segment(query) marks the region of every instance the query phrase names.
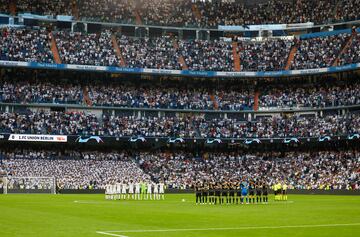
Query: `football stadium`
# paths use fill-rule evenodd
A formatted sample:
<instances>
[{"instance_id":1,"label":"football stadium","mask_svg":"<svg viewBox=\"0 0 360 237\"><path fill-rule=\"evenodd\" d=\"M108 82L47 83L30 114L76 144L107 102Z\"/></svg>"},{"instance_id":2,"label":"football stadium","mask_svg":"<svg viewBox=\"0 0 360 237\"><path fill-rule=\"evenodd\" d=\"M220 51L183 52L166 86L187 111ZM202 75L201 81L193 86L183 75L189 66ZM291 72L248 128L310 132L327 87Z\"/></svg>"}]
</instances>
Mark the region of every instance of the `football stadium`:
<instances>
[{"instance_id":1,"label":"football stadium","mask_svg":"<svg viewBox=\"0 0 360 237\"><path fill-rule=\"evenodd\" d=\"M0 0L0 237L227 237L234 236L267 237L291 236L296 237L360 236L360 0Z\"/></svg>"}]
</instances>

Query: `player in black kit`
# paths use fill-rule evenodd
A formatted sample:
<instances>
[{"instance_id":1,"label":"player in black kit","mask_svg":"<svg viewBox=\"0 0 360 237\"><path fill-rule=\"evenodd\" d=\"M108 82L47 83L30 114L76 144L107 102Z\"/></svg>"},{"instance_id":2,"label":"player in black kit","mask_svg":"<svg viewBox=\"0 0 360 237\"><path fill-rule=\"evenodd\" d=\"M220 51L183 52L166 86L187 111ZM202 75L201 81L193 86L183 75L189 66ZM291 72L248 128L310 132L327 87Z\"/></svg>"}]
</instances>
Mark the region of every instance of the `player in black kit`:
<instances>
[{"instance_id":1,"label":"player in black kit","mask_svg":"<svg viewBox=\"0 0 360 237\"><path fill-rule=\"evenodd\" d=\"M215 183L211 181L209 183L209 204L215 204Z\"/></svg>"},{"instance_id":2,"label":"player in black kit","mask_svg":"<svg viewBox=\"0 0 360 237\"><path fill-rule=\"evenodd\" d=\"M255 203L255 187L253 182L251 181L249 184L249 201L250 205L251 203Z\"/></svg>"},{"instance_id":3,"label":"player in black kit","mask_svg":"<svg viewBox=\"0 0 360 237\"><path fill-rule=\"evenodd\" d=\"M264 182L262 186L262 191L263 203L268 203L268 188L266 184Z\"/></svg>"},{"instance_id":4,"label":"player in black kit","mask_svg":"<svg viewBox=\"0 0 360 237\"><path fill-rule=\"evenodd\" d=\"M235 202L235 182L231 181L229 184L229 203L230 203L234 204Z\"/></svg>"},{"instance_id":5,"label":"player in black kit","mask_svg":"<svg viewBox=\"0 0 360 237\"><path fill-rule=\"evenodd\" d=\"M257 203L261 203L262 201L262 187L260 182L257 182L256 187L256 201Z\"/></svg>"},{"instance_id":6,"label":"player in black kit","mask_svg":"<svg viewBox=\"0 0 360 237\"><path fill-rule=\"evenodd\" d=\"M223 182L222 187L222 204L224 204L225 199L226 201L227 205L228 203L229 199L228 201L229 186L227 182Z\"/></svg>"},{"instance_id":7,"label":"player in black kit","mask_svg":"<svg viewBox=\"0 0 360 237\"><path fill-rule=\"evenodd\" d=\"M221 204L221 196L222 186L220 182L218 182L217 184L216 182L215 191L215 203L216 205L218 200L219 204Z\"/></svg>"},{"instance_id":8,"label":"player in black kit","mask_svg":"<svg viewBox=\"0 0 360 237\"><path fill-rule=\"evenodd\" d=\"M202 190L202 202L203 204L207 204L208 202L208 196L209 188L208 183L204 181L203 183Z\"/></svg>"},{"instance_id":9,"label":"player in black kit","mask_svg":"<svg viewBox=\"0 0 360 237\"><path fill-rule=\"evenodd\" d=\"M202 190L201 185L199 182L195 184L196 201L196 204L201 204L202 199L201 196L201 188Z\"/></svg>"},{"instance_id":10,"label":"player in black kit","mask_svg":"<svg viewBox=\"0 0 360 237\"><path fill-rule=\"evenodd\" d=\"M241 199L241 189L240 184L241 184L240 180L238 180L235 185L236 185L236 204L238 204Z\"/></svg>"}]
</instances>

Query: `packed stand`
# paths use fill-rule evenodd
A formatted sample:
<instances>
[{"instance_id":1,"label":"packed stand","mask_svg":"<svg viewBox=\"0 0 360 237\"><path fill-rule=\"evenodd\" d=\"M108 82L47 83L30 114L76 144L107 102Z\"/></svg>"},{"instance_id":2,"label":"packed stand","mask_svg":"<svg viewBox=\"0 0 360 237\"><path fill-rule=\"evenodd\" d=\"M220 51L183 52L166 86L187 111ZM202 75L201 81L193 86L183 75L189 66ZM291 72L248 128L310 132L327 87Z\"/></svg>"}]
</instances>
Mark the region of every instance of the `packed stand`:
<instances>
[{"instance_id":1,"label":"packed stand","mask_svg":"<svg viewBox=\"0 0 360 237\"><path fill-rule=\"evenodd\" d=\"M254 93L252 89L244 89L233 87L219 88L215 89L203 88L197 85L187 85L176 84L156 83L137 85L133 83L113 83L105 84L101 81L100 83L87 83L86 86L89 98L93 106L107 106L112 107L135 108L170 109L199 110L231 110L236 111L252 109ZM17 79L9 76L0 81L0 102L7 103L19 103L23 104L30 103L76 104L83 104L84 100L83 89L79 81L56 81L43 79L37 80L23 80L21 77Z\"/></svg>"},{"instance_id":2,"label":"packed stand","mask_svg":"<svg viewBox=\"0 0 360 237\"><path fill-rule=\"evenodd\" d=\"M111 41L111 32L105 31L98 34L89 34L77 32L56 32L54 35L62 62L68 64L92 65L101 66L118 66L120 61L117 57Z\"/></svg>"},{"instance_id":3,"label":"packed stand","mask_svg":"<svg viewBox=\"0 0 360 237\"><path fill-rule=\"evenodd\" d=\"M336 15L336 19L339 21L352 21L359 20L360 18L360 11L359 13L360 5L360 1L358 0L341 0L340 2L339 0L339 5L337 9Z\"/></svg>"},{"instance_id":4,"label":"packed stand","mask_svg":"<svg viewBox=\"0 0 360 237\"><path fill-rule=\"evenodd\" d=\"M340 65L344 65L358 63L360 62L360 33L356 33L358 34L354 35L351 41L351 43L347 50L343 53L339 59L339 63Z\"/></svg>"},{"instance_id":5,"label":"packed stand","mask_svg":"<svg viewBox=\"0 0 360 237\"><path fill-rule=\"evenodd\" d=\"M125 62L126 66L132 68L141 68L164 69L171 69L180 70L181 67L178 61L179 59L179 55L176 49L174 48L172 40L168 37L154 38L131 38L123 35L118 39L118 44Z\"/></svg>"},{"instance_id":6,"label":"packed stand","mask_svg":"<svg viewBox=\"0 0 360 237\"><path fill-rule=\"evenodd\" d=\"M39 30L31 30L23 28L18 29L10 28L5 28L0 31L0 60L13 61L39 62L46 63L54 63L53 55L50 49L50 44L49 42L50 38L47 32L43 29Z\"/></svg>"},{"instance_id":7,"label":"packed stand","mask_svg":"<svg viewBox=\"0 0 360 237\"><path fill-rule=\"evenodd\" d=\"M143 24L188 27L194 26L216 28L220 25L236 25L240 26L247 25L280 24L303 23L312 22L316 24L324 24L332 22L356 20L360 18L358 10L360 6L358 0L298 0L294 1L272 0L258 4L254 3L246 4L234 2L228 2L220 1L216 2L210 1L197 1L193 4L191 0L182 1L174 0L143 0L139 1L131 0L58 0L54 1L48 0L38 0L34 1L26 0L16 2L16 8L18 13L28 12L43 15L73 15L83 20L91 21L112 22L131 24L135 24L136 14L139 14ZM2 1L0 9L2 13L9 13L8 1ZM74 3L78 10L73 12L74 7Z\"/></svg>"},{"instance_id":8,"label":"packed stand","mask_svg":"<svg viewBox=\"0 0 360 237\"><path fill-rule=\"evenodd\" d=\"M231 43L220 40L208 41L210 40L190 40L186 41L182 40L183 41L179 41L179 49L180 53L184 58L186 65L190 70L199 71L234 71L234 61L233 56L232 47Z\"/></svg>"},{"instance_id":9,"label":"packed stand","mask_svg":"<svg viewBox=\"0 0 360 237\"><path fill-rule=\"evenodd\" d=\"M291 66L292 69L308 69L323 68L333 66L334 63L341 50L346 43L350 36L349 34L345 33L331 36L301 40L297 51L294 59Z\"/></svg>"},{"instance_id":10,"label":"packed stand","mask_svg":"<svg viewBox=\"0 0 360 237\"><path fill-rule=\"evenodd\" d=\"M0 131L3 133L32 134L40 134L63 135L98 135L100 125L96 116L92 114L77 113L73 112L69 113L61 112L51 112L41 111L35 112L28 111L21 113L10 113L4 112L0 114Z\"/></svg>"},{"instance_id":11,"label":"packed stand","mask_svg":"<svg viewBox=\"0 0 360 237\"><path fill-rule=\"evenodd\" d=\"M214 94L214 105L215 109L223 110L238 111L248 110L252 110L254 105L254 93L253 89L242 89L234 87L229 86L226 90L224 89L216 89L213 94Z\"/></svg>"},{"instance_id":12,"label":"packed stand","mask_svg":"<svg viewBox=\"0 0 360 237\"><path fill-rule=\"evenodd\" d=\"M215 88L207 88L202 85L195 84L165 83L141 83L137 85L131 82L117 83L105 83L101 81L86 84L88 98L94 106L99 106L131 108L171 109L188 110L212 110L235 111L252 110L254 105L255 90L250 86L225 85ZM355 105L360 105L360 84L355 80L345 84L341 81L330 82L328 80L322 83L301 85L297 84L283 85L278 84L259 86L256 90L260 91L259 102L260 110L279 108L318 108ZM35 80L24 80L22 77L18 78L9 76L0 80L0 102L7 103L19 103L23 104L30 103L75 104L84 104L84 90L79 81L56 81L43 79Z\"/></svg>"},{"instance_id":13,"label":"packed stand","mask_svg":"<svg viewBox=\"0 0 360 237\"><path fill-rule=\"evenodd\" d=\"M192 11L192 0L181 0L183 1L175 0L142 0L139 4L139 8L138 10L141 16L142 23L148 25L176 26L181 27L192 27L196 26L196 20L194 15Z\"/></svg>"},{"instance_id":14,"label":"packed stand","mask_svg":"<svg viewBox=\"0 0 360 237\"><path fill-rule=\"evenodd\" d=\"M289 189L339 189L356 190L360 189L360 155L358 151L345 151L302 152L245 154L237 153L207 153L198 155L182 152L151 152L142 152L131 155L123 152L85 152L67 151L63 152L49 151L18 150L10 152L3 151L0 156L0 172L9 177L15 176L36 177L55 177L59 189L99 189L111 182L119 182L133 180L164 180L168 188L182 189L192 188L196 182L205 180L219 182L223 180L243 180L254 179L263 180L272 185L280 180L288 184Z\"/></svg>"},{"instance_id":15,"label":"packed stand","mask_svg":"<svg viewBox=\"0 0 360 237\"><path fill-rule=\"evenodd\" d=\"M81 19L90 21L113 22L131 24L135 23L135 17L134 13L135 9L135 2L132 0L115 0L117 1L111 0L77 0L77 5L79 9L79 15Z\"/></svg>"},{"instance_id":16,"label":"packed stand","mask_svg":"<svg viewBox=\"0 0 360 237\"><path fill-rule=\"evenodd\" d=\"M231 118L219 118L207 119L203 116L199 116L193 119L194 127L198 129L199 136L203 138L280 138L303 137L341 136L345 136L360 133L360 118L358 114L349 113L349 114L343 116L339 115L328 115L323 117L289 116L260 117L253 121L247 121Z\"/></svg>"},{"instance_id":17,"label":"packed stand","mask_svg":"<svg viewBox=\"0 0 360 237\"><path fill-rule=\"evenodd\" d=\"M57 16L58 15L66 15L71 16L72 14L72 7L71 9L72 0L23 0L19 1L20 0L16 1L16 8L17 12L25 13L29 13L41 15Z\"/></svg>"},{"instance_id":18,"label":"packed stand","mask_svg":"<svg viewBox=\"0 0 360 237\"><path fill-rule=\"evenodd\" d=\"M93 105L102 106L128 107L137 108L154 108L171 109L212 110L214 109L214 104L208 91L197 89L168 87L160 86L154 86L114 85L110 86L100 85L91 87L90 95Z\"/></svg>"},{"instance_id":19,"label":"packed stand","mask_svg":"<svg viewBox=\"0 0 360 237\"><path fill-rule=\"evenodd\" d=\"M286 65L289 54L294 42L289 40L273 39L275 40L268 40L261 42L240 42L238 48L240 56L241 68L242 71L279 71L284 70Z\"/></svg>"},{"instance_id":20,"label":"packed stand","mask_svg":"<svg viewBox=\"0 0 360 237\"><path fill-rule=\"evenodd\" d=\"M27 177L55 177L58 189L104 189L106 184L113 182L119 182L133 180L149 180L149 176L140 169L138 164L128 155L121 153L82 152L69 151L64 154L60 154L53 151L41 151L23 150L25 151L5 152L1 154L0 165L8 177L14 176Z\"/></svg>"},{"instance_id":21,"label":"packed stand","mask_svg":"<svg viewBox=\"0 0 360 237\"><path fill-rule=\"evenodd\" d=\"M153 179L164 180L169 187L174 188L191 188L196 181L203 180L213 181L217 182L223 180L247 180L251 179L264 180L271 185L281 180L287 183L290 189L360 189L360 156L359 152L326 152L300 153L292 152L283 154L277 153L240 154L234 153L208 153L201 156L195 156L191 154L178 152L174 154L164 153L155 154L149 153L142 153L138 154L138 158L142 167L146 173L150 174Z\"/></svg>"},{"instance_id":22,"label":"packed stand","mask_svg":"<svg viewBox=\"0 0 360 237\"><path fill-rule=\"evenodd\" d=\"M9 5L9 1L7 0L0 0L0 14L8 14L10 12Z\"/></svg>"},{"instance_id":23,"label":"packed stand","mask_svg":"<svg viewBox=\"0 0 360 237\"><path fill-rule=\"evenodd\" d=\"M301 137L344 136L346 136L360 133L360 116L355 113L351 113L344 115L327 115L322 117L290 116L259 117L254 120L249 121L233 118L207 118L203 115L193 116L189 115L180 117L171 116L163 117L157 117L153 116L143 117L123 115L114 115L104 114L100 118L93 114L89 114L72 112L67 113L61 112L43 112L45 111L32 112L20 113L2 113L0 116L0 131L4 133L35 134L87 135L114 136L118 137L129 136L162 137L203 138L278 138Z\"/></svg>"},{"instance_id":24,"label":"packed stand","mask_svg":"<svg viewBox=\"0 0 360 237\"><path fill-rule=\"evenodd\" d=\"M126 136L133 136L156 137L174 137L189 138L193 138L197 136L196 131L194 127L190 117L147 117L125 116L116 116L103 114L103 119L102 132L107 135L119 137Z\"/></svg>"},{"instance_id":25,"label":"packed stand","mask_svg":"<svg viewBox=\"0 0 360 237\"><path fill-rule=\"evenodd\" d=\"M209 2L198 2L196 7L200 10L202 17L201 26L214 28L220 25L252 25L275 24L301 23L312 22L319 24L333 21L335 17L334 14L334 7L337 1L335 0L302 0L285 2L281 0L272 0L259 4L253 4L245 5L241 3L231 2L221 2L217 3Z\"/></svg>"},{"instance_id":26,"label":"packed stand","mask_svg":"<svg viewBox=\"0 0 360 237\"><path fill-rule=\"evenodd\" d=\"M330 107L339 106L356 105L360 104L360 85L356 83L344 85L323 86L319 86L311 84L305 87L300 87L296 86L287 88L272 88L266 91L263 91L263 93L259 98L259 104L261 109L265 109L275 107L279 108L306 107L310 108L321 107Z\"/></svg>"},{"instance_id":27,"label":"packed stand","mask_svg":"<svg viewBox=\"0 0 360 237\"><path fill-rule=\"evenodd\" d=\"M80 86L71 84L61 85L48 82L37 83L26 81L16 83L12 83L5 81L0 81L0 101L4 103L19 103L23 104L32 103L41 103L64 104L81 104L83 100L82 92Z\"/></svg>"}]
</instances>

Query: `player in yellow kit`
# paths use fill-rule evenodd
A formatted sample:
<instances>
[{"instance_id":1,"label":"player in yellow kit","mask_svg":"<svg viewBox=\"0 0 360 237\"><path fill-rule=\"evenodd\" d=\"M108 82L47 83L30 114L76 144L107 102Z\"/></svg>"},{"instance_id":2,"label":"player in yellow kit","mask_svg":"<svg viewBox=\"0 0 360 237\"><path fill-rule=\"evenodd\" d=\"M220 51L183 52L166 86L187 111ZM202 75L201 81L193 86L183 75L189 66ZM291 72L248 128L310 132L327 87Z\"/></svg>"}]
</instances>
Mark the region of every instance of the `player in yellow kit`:
<instances>
[{"instance_id":1,"label":"player in yellow kit","mask_svg":"<svg viewBox=\"0 0 360 237\"><path fill-rule=\"evenodd\" d=\"M282 186L282 200L287 201L287 189L288 187L285 182L284 182Z\"/></svg>"}]
</instances>

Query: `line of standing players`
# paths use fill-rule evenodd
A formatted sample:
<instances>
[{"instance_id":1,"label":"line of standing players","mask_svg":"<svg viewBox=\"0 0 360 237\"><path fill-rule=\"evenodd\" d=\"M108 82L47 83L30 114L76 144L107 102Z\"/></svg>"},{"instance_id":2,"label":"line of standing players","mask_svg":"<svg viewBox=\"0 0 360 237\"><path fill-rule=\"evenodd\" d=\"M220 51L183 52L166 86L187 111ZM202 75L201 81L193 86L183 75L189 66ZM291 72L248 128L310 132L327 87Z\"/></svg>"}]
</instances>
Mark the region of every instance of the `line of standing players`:
<instances>
[{"instance_id":1,"label":"line of standing players","mask_svg":"<svg viewBox=\"0 0 360 237\"><path fill-rule=\"evenodd\" d=\"M196 204L211 204L215 205L232 204L268 204L268 185L264 182L259 181L257 182L234 181L216 182L210 182L204 181L202 182L197 182L195 185L196 200Z\"/></svg>"}]
</instances>

